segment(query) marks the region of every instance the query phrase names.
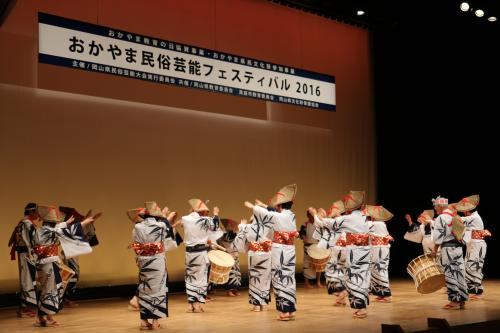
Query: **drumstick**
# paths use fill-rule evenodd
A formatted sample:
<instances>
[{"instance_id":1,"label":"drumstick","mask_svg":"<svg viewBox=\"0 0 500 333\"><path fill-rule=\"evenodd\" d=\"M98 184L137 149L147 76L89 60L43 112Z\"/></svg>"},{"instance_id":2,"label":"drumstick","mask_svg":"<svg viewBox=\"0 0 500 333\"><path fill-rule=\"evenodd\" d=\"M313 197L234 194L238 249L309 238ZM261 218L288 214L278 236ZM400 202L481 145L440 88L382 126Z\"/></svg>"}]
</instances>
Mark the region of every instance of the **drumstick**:
<instances>
[{"instance_id":1,"label":"drumstick","mask_svg":"<svg viewBox=\"0 0 500 333\"><path fill-rule=\"evenodd\" d=\"M227 250L223 247L215 243L212 243L210 244L213 248L218 249L222 251L227 252Z\"/></svg>"}]
</instances>

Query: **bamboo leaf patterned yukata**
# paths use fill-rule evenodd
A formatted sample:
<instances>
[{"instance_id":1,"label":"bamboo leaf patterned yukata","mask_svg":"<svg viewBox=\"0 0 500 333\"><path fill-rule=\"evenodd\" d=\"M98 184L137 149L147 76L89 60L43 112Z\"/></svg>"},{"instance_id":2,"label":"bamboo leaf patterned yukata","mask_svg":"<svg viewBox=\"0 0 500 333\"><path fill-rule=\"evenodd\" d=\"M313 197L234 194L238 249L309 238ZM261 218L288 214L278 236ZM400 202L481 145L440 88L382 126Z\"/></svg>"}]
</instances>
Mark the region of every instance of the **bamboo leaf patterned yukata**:
<instances>
[{"instance_id":1,"label":"bamboo leaf patterned yukata","mask_svg":"<svg viewBox=\"0 0 500 333\"><path fill-rule=\"evenodd\" d=\"M490 236L490 233L484 229L484 225L482 219L477 211L468 216L462 218L466 227L467 232L471 232L471 239L466 243L467 249L465 260L466 277L466 281L469 293L479 295L483 293L483 288L482 284L483 276L483 269L487 247L484 237Z\"/></svg>"},{"instance_id":2,"label":"bamboo leaf patterned yukata","mask_svg":"<svg viewBox=\"0 0 500 333\"><path fill-rule=\"evenodd\" d=\"M184 241L186 246L185 261L185 283L188 303L193 303L195 302L204 303L207 295L209 262L207 252L208 248L207 243L208 239L215 240L221 237L223 233L219 228L219 219L217 216L211 217L200 216L197 212L193 212L188 215L183 216L181 222L184 229Z\"/></svg>"},{"instance_id":3,"label":"bamboo leaf patterned yukata","mask_svg":"<svg viewBox=\"0 0 500 333\"><path fill-rule=\"evenodd\" d=\"M81 225L78 221L68 225L64 222L55 224L53 223L44 222L41 228L37 230L33 239L33 249L37 257L36 265L40 280L41 288L38 303L38 312L39 316L56 314L61 308L61 304L64 290L61 277L60 270L57 264L59 261L58 246L61 245L65 253L70 253L75 256L89 253L90 246L83 239L83 233Z\"/></svg>"},{"instance_id":4,"label":"bamboo leaf patterned yukata","mask_svg":"<svg viewBox=\"0 0 500 333\"><path fill-rule=\"evenodd\" d=\"M318 240L312 236L316 236L317 230L313 223L306 222L301 228L301 232L300 233L304 243L303 271L303 276L308 279L312 280L316 278L316 271L312 264L312 259L307 252L310 245L318 243Z\"/></svg>"},{"instance_id":5,"label":"bamboo leaf patterned yukata","mask_svg":"<svg viewBox=\"0 0 500 333\"><path fill-rule=\"evenodd\" d=\"M460 303L468 300L467 286L465 278L465 267L462 248L460 243L456 240L451 231L452 219L453 213L447 209L434 220L434 228L432 234L432 238L434 243L441 246L441 250L440 263L444 271L446 284L448 292L448 297L449 301Z\"/></svg>"},{"instance_id":6,"label":"bamboo leaf patterned yukata","mask_svg":"<svg viewBox=\"0 0 500 333\"><path fill-rule=\"evenodd\" d=\"M280 212L270 211L265 208L256 205L253 209L254 218L258 220L270 221L273 231L273 241L271 253L271 267L272 285L274 290L276 301L276 309L281 312L285 313L289 312L292 313L296 311L296 286L295 273L296 259L295 248L293 241L298 235L296 228L296 222L295 215L291 210L284 209Z\"/></svg>"},{"instance_id":7,"label":"bamboo leaf patterned yukata","mask_svg":"<svg viewBox=\"0 0 500 333\"><path fill-rule=\"evenodd\" d=\"M166 268L165 251L171 248L169 245L175 242L172 228L166 220L148 217L143 221L135 224L133 232L133 247L137 255L136 262L139 269L139 275L138 296L140 311L140 318L144 320L168 317L168 273Z\"/></svg>"},{"instance_id":8,"label":"bamboo leaf patterned yukata","mask_svg":"<svg viewBox=\"0 0 500 333\"><path fill-rule=\"evenodd\" d=\"M434 243L432 239L433 221L428 224L421 224L413 223L409 228L409 229L404 236L404 239L417 243L421 243L422 245L424 255L425 254L430 254L434 249Z\"/></svg>"},{"instance_id":9,"label":"bamboo leaf patterned yukata","mask_svg":"<svg viewBox=\"0 0 500 333\"><path fill-rule=\"evenodd\" d=\"M256 306L265 305L269 304L271 298L270 294L271 278L271 253L273 232L271 215L268 214L264 215L253 216L251 224L240 224L238 233L233 243L233 247L240 252L248 252L249 295L249 303Z\"/></svg>"},{"instance_id":10,"label":"bamboo leaf patterned yukata","mask_svg":"<svg viewBox=\"0 0 500 333\"><path fill-rule=\"evenodd\" d=\"M228 254L232 256L234 260L234 264L231 268L229 275L228 281L224 287L228 290L238 290L241 286L241 274L238 250L233 247L233 242L237 234L232 231L226 231L223 235L219 240L219 244L225 248Z\"/></svg>"},{"instance_id":11,"label":"bamboo leaf patterned yukata","mask_svg":"<svg viewBox=\"0 0 500 333\"><path fill-rule=\"evenodd\" d=\"M31 256L33 239L35 235L36 230L34 225L30 219L25 218L19 222L15 228L11 241L12 244L11 259L15 261L15 254L17 251L18 261L18 265L20 288L20 300L22 305L37 308L36 288L36 264L33 257Z\"/></svg>"},{"instance_id":12,"label":"bamboo leaf patterned yukata","mask_svg":"<svg viewBox=\"0 0 500 333\"><path fill-rule=\"evenodd\" d=\"M349 214L334 218L324 218L321 221L316 215L315 224L319 227L326 227L331 231L333 238L333 242L337 242L343 231L346 235L346 290L348 291L350 304L351 308L358 309L366 308L369 303L368 295L370 286L370 247L368 244L368 237L369 227L366 221L366 217L362 215L361 210L356 210ZM356 245L356 242L350 242L351 237L354 241L360 238L364 240Z\"/></svg>"},{"instance_id":13,"label":"bamboo leaf patterned yukata","mask_svg":"<svg viewBox=\"0 0 500 333\"><path fill-rule=\"evenodd\" d=\"M374 295L382 297L387 297L391 296L391 292L388 272L390 256L390 247L389 240L392 240L388 232L385 222L381 221L369 221L368 224L370 228L371 240L371 264L370 268L371 273L370 278L371 290Z\"/></svg>"}]
</instances>

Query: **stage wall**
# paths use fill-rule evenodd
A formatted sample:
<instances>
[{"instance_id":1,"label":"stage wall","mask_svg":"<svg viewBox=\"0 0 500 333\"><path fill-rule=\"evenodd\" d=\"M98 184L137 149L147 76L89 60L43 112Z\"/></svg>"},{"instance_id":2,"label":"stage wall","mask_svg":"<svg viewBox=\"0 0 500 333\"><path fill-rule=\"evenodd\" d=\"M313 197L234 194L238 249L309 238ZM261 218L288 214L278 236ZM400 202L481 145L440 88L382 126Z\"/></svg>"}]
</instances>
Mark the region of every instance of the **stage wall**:
<instances>
[{"instance_id":1,"label":"stage wall","mask_svg":"<svg viewBox=\"0 0 500 333\"><path fill-rule=\"evenodd\" d=\"M167 1L125 1L111 0L45 1L23 0L17 2L0 29L0 162L1 241L5 246L0 272L0 293L17 291L17 263L9 260L8 239L27 201L73 206L82 211L91 208L105 213L96 224L100 244L93 253L81 258L82 287L136 283L137 272L132 251L128 249L132 226L125 216L125 210L143 205L144 201L155 200L185 215L188 211L187 199L200 197L221 208L221 216L235 219L248 218L251 212L243 206L244 200L269 199L281 186L294 182L299 184L295 207L298 227L305 219L305 210L311 205L326 207L350 189L366 189L370 203L376 203L374 115L370 35L367 31L264 1L247 0ZM39 11L184 43L333 75L336 79L337 112L329 112L157 84L96 73L37 64L37 15ZM167 255L170 280L183 280L184 245ZM297 270L302 264L302 243L297 241ZM246 257L242 255L243 266L246 273Z\"/></svg>"}]
</instances>

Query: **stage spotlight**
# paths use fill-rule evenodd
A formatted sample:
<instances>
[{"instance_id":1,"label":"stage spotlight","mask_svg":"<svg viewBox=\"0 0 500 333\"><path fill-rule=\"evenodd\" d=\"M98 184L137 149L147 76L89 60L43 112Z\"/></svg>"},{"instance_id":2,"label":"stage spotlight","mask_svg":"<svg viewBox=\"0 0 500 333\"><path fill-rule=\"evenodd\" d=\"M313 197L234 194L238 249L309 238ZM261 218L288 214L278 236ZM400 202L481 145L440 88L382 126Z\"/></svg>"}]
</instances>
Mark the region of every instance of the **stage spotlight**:
<instances>
[{"instance_id":1,"label":"stage spotlight","mask_svg":"<svg viewBox=\"0 0 500 333\"><path fill-rule=\"evenodd\" d=\"M493 16L492 16L488 18L488 21L493 22L497 21L497 18Z\"/></svg>"},{"instance_id":2,"label":"stage spotlight","mask_svg":"<svg viewBox=\"0 0 500 333\"><path fill-rule=\"evenodd\" d=\"M470 5L466 2L462 2L460 5L460 9L465 12L469 10L470 9Z\"/></svg>"},{"instance_id":3,"label":"stage spotlight","mask_svg":"<svg viewBox=\"0 0 500 333\"><path fill-rule=\"evenodd\" d=\"M365 13L365 11L361 10L357 10L357 15L360 16L364 15Z\"/></svg>"},{"instance_id":4,"label":"stage spotlight","mask_svg":"<svg viewBox=\"0 0 500 333\"><path fill-rule=\"evenodd\" d=\"M478 9L475 11L475 15L478 17L483 17L484 15L484 11L480 9Z\"/></svg>"}]
</instances>

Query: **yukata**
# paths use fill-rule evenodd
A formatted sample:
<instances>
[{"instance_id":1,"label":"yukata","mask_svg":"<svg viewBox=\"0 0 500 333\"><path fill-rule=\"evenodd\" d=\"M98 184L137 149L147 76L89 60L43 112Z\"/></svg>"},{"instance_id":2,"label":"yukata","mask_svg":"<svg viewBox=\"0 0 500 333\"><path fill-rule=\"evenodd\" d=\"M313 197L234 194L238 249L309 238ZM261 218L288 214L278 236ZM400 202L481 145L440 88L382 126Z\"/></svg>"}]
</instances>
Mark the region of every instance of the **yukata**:
<instances>
[{"instance_id":1,"label":"yukata","mask_svg":"<svg viewBox=\"0 0 500 333\"><path fill-rule=\"evenodd\" d=\"M226 290L238 290L241 286L241 280L242 278L239 259L238 250L234 248L233 244L236 234L234 231L226 231L223 235L218 241L219 245L220 245L226 249L227 253L231 255L234 260L234 264L231 268L229 275L228 281L225 285Z\"/></svg>"},{"instance_id":2,"label":"yukata","mask_svg":"<svg viewBox=\"0 0 500 333\"><path fill-rule=\"evenodd\" d=\"M271 255L273 231L272 224L272 217L269 215L259 216L253 216L251 224L240 224L238 233L233 242L233 247L240 252L248 252L249 295L249 303L255 306L264 306L269 304L271 298L270 294L272 261Z\"/></svg>"},{"instance_id":3,"label":"yukata","mask_svg":"<svg viewBox=\"0 0 500 333\"><path fill-rule=\"evenodd\" d=\"M430 254L434 249L434 243L432 239L433 222L429 222L428 224L420 224L414 223L410 226L408 230L404 236L404 239L417 243L421 243L422 245L424 255L425 254Z\"/></svg>"},{"instance_id":4,"label":"yukata","mask_svg":"<svg viewBox=\"0 0 500 333\"><path fill-rule=\"evenodd\" d=\"M466 243L467 247L465 261L466 281L469 294L481 295L483 292L482 279L483 281L483 269L487 247L485 237L492 236L489 231L484 229L484 225L482 219L476 210L475 212L468 216L461 217L466 227L466 233L470 233L470 237Z\"/></svg>"},{"instance_id":5,"label":"yukata","mask_svg":"<svg viewBox=\"0 0 500 333\"><path fill-rule=\"evenodd\" d=\"M315 225L328 228L332 233L333 238L332 242L336 242L344 232L346 236L346 278L345 282L348 293L351 308L356 309L362 309L367 307L369 303L368 297L370 285L370 262L369 227L366 221L366 217L362 214L360 210L355 210L350 214L341 216L334 218L324 218L321 221L316 215L315 220Z\"/></svg>"},{"instance_id":6,"label":"yukata","mask_svg":"<svg viewBox=\"0 0 500 333\"><path fill-rule=\"evenodd\" d=\"M65 254L68 258L89 253L92 251L88 243L83 240L83 231L80 222L75 222L69 225L65 222L58 223L44 222L40 228L36 231L32 244L33 251L36 256L36 265L41 287L38 303L38 316L51 315L58 313L61 308L61 304L64 291L64 287L60 272L59 264L59 245L61 245Z\"/></svg>"},{"instance_id":7,"label":"yukata","mask_svg":"<svg viewBox=\"0 0 500 333\"><path fill-rule=\"evenodd\" d=\"M369 221L368 223L370 230L371 254L371 259L370 270L371 274L370 279L370 289L373 294L380 297L391 297L391 291L389 281L389 275L388 273L390 257L390 246L389 242L394 239L389 234L385 222L381 221Z\"/></svg>"},{"instance_id":8,"label":"yukata","mask_svg":"<svg viewBox=\"0 0 500 333\"><path fill-rule=\"evenodd\" d=\"M182 217L181 222L184 229L184 241L186 246L185 261L185 283L188 303L205 303L208 290L208 273L210 264L208 258L208 253L209 247L207 243L209 239L213 241L221 237L223 233L219 228L220 220L218 216L211 217L207 216L200 216L197 212L193 212L188 215Z\"/></svg>"},{"instance_id":9,"label":"yukata","mask_svg":"<svg viewBox=\"0 0 500 333\"><path fill-rule=\"evenodd\" d=\"M324 232L323 233L328 235L328 248L331 248L331 255L325 269L325 276L328 294L337 294L345 290L346 290L346 236L344 231L335 242L333 235L328 228L323 228Z\"/></svg>"},{"instance_id":10,"label":"yukata","mask_svg":"<svg viewBox=\"0 0 500 333\"><path fill-rule=\"evenodd\" d=\"M141 222L135 224L132 236L134 242L130 245L136 254L136 262L139 269L139 284L137 290L137 294L140 311L140 317L142 320L163 318L168 316L168 275L166 267L165 252L171 248L171 244L175 243L173 230L168 221L163 219L152 217L148 217Z\"/></svg>"},{"instance_id":11,"label":"yukata","mask_svg":"<svg viewBox=\"0 0 500 333\"><path fill-rule=\"evenodd\" d=\"M36 288L36 264L31 252L32 252L32 247L31 247L36 230L35 226L29 218L26 217L16 225L9 243L12 247L11 252L11 260L15 260L15 254L17 251L18 261L18 265L20 288L20 298L21 306L35 308L37 307Z\"/></svg>"},{"instance_id":12,"label":"yukata","mask_svg":"<svg viewBox=\"0 0 500 333\"><path fill-rule=\"evenodd\" d=\"M312 264L312 259L307 252L308 248L313 244L317 244L318 240L312 236L316 236L317 230L313 223L306 221L302 227L299 233L303 241L304 245L303 270L303 275L305 279L311 280L316 279L316 271Z\"/></svg>"},{"instance_id":13,"label":"yukata","mask_svg":"<svg viewBox=\"0 0 500 333\"><path fill-rule=\"evenodd\" d=\"M445 209L434 221L434 228L432 234L432 239L435 244L440 245L440 263L444 270L445 278L449 301L459 303L467 301L468 297L467 285L465 277L465 265L463 255L462 244L458 241L457 241L452 233L452 224L453 214L451 210Z\"/></svg>"},{"instance_id":14,"label":"yukata","mask_svg":"<svg viewBox=\"0 0 500 333\"><path fill-rule=\"evenodd\" d=\"M261 221L268 221L273 230L273 240L271 254L271 267L272 285L274 290L276 301L276 309L283 313L292 313L296 311L296 283L295 276L296 258L294 241L298 234L296 227L295 213L285 208L281 212L273 211L271 208L267 209L256 205L253 209L254 219Z\"/></svg>"}]
</instances>

